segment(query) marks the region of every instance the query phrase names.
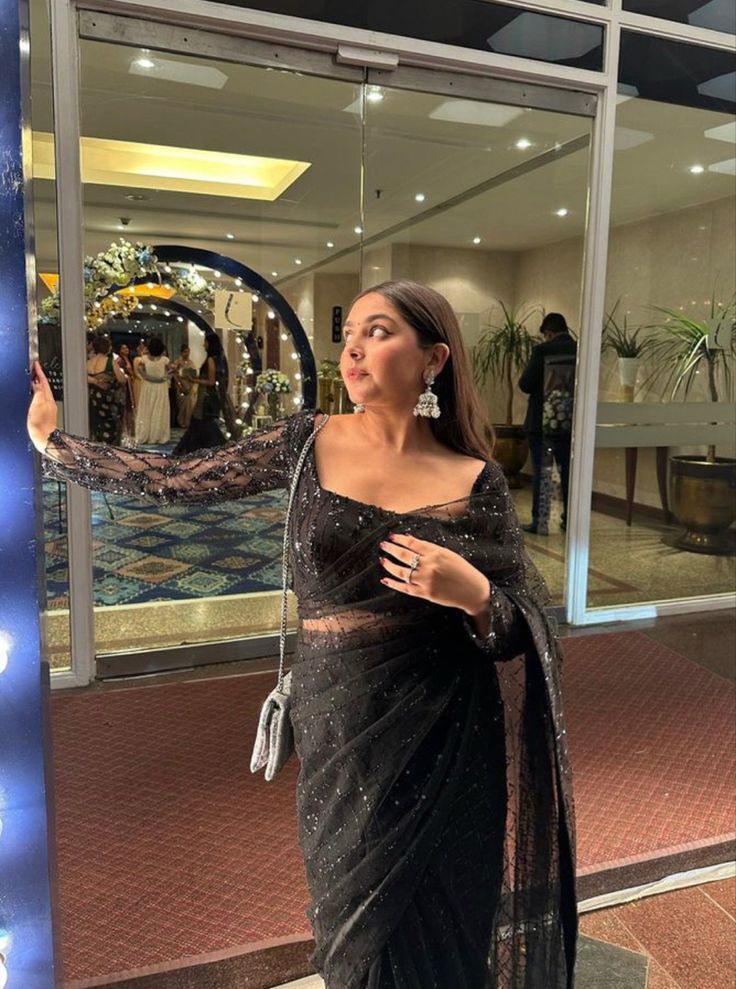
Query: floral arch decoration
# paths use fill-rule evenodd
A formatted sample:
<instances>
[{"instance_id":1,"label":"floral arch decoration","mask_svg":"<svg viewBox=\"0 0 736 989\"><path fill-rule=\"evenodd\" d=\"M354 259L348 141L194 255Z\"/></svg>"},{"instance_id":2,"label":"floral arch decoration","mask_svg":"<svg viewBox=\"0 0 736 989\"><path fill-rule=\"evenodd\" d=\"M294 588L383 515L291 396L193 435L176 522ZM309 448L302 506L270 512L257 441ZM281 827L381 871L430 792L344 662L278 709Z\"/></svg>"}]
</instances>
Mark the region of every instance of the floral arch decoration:
<instances>
[{"instance_id":1,"label":"floral arch decoration","mask_svg":"<svg viewBox=\"0 0 736 989\"><path fill-rule=\"evenodd\" d=\"M145 285L152 290L159 286L174 293L166 299L165 306L187 314L202 329L202 320L196 318L186 302L196 304L209 311L213 311L217 281L203 277L196 267L211 269L217 280L224 274L232 278L239 292L251 291L254 302L263 301L280 321L286 332L281 334L282 340L292 339L291 359L299 364L293 376L301 385L301 396L295 396L294 403L312 409L316 403L316 370L313 352L305 331L296 314L278 289L257 272L233 258L218 253L180 245L148 245L130 242L121 237L102 253L84 258L85 327L94 330L112 317L128 319L141 305L139 287ZM250 332L238 333L236 338L242 349L239 374L243 375L260 370L260 359ZM58 323L60 310L58 283L52 293L41 301L40 323ZM290 375L275 371L277 379L288 382ZM267 388L272 378L260 375ZM249 404L247 400L241 404L244 410ZM290 383L283 390L292 390Z\"/></svg>"}]
</instances>

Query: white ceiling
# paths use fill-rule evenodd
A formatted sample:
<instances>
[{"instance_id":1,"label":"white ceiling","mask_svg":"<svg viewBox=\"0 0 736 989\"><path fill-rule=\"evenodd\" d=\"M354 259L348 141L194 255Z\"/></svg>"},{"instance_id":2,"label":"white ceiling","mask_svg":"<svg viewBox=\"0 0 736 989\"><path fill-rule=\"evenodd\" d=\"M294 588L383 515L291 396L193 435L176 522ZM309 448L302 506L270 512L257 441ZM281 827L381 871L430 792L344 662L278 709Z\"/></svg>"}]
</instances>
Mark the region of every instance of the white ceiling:
<instances>
[{"instance_id":1,"label":"white ceiling","mask_svg":"<svg viewBox=\"0 0 736 989\"><path fill-rule=\"evenodd\" d=\"M129 71L141 50L87 41L81 43L81 132L87 136L310 161L311 167L273 204L225 197L87 185L84 189L84 217L87 252L95 254L120 234L119 217L131 219L124 236L150 243L181 243L228 253L269 276L275 269L281 278L309 265L322 262L329 270L358 271L357 251L330 262L331 256L360 241L353 228L360 223L362 144L359 90L354 84L288 72L167 55L163 69ZM565 153L566 145L590 135L591 120L556 113L483 104L431 94L385 89L383 102L368 105L365 138L365 237L372 237L408 220L412 223L388 238L397 242L447 247L471 247L474 235L483 238L477 249L523 250L583 233L588 187L588 148ZM734 158L734 143L713 138L731 118L714 112L628 99L619 104L613 207L614 223L624 223L734 194L734 176L707 167ZM46 27L34 3L32 33L34 130L52 130ZM36 218L39 268L54 269L56 252L53 183L38 181ZM495 177L499 185L434 216L423 218L422 213ZM533 163L559 145L562 155L538 167ZM509 179L509 172L524 162L530 167L522 175ZM700 176L688 172L693 163L706 167ZM514 146L523 137L532 143L525 151ZM146 198L135 203L125 197L138 193ZM563 206L570 212L563 219L554 212ZM419 191L427 197L420 205L414 198Z\"/></svg>"}]
</instances>

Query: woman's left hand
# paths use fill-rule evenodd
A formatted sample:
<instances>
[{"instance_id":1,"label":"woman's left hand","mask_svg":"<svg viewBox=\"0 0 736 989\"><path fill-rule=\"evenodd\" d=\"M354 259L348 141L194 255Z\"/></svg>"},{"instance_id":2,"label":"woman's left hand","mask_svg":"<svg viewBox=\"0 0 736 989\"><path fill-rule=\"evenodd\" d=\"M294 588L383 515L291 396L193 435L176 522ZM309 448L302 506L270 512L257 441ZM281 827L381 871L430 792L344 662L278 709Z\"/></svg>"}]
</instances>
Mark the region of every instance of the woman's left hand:
<instances>
[{"instance_id":1,"label":"woman's left hand","mask_svg":"<svg viewBox=\"0 0 736 989\"><path fill-rule=\"evenodd\" d=\"M420 597L440 605L462 609L467 615L474 616L480 614L490 601L491 593L489 580L485 575L457 553L433 543L407 535L390 533L389 540L380 543L381 549L391 554L392 559L381 556L379 561L390 576L382 578L382 583L401 593ZM418 565L410 574L410 564L418 556Z\"/></svg>"}]
</instances>

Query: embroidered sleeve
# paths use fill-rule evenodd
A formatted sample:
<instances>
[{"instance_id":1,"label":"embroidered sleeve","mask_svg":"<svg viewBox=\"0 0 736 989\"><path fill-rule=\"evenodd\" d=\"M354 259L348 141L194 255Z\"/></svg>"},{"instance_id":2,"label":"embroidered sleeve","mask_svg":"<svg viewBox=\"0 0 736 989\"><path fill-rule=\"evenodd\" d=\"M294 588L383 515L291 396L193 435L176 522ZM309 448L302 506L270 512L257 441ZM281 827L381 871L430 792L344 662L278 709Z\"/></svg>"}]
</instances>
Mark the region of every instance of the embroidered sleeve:
<instances>
[{"instance_id":1,"label":"embroidered sleeve","mask_svg":"<svg viewBox=\"0 0 736 989\"><path fill-rule=\"evenodd\" d=\"M484 652L492 654L494 659L511 659L526 649L527 627L513 601L498 587L491 584L491 598L488 606L490 622L488 634L484 636L479 634L471 618L463 613L463 623L467 633L475 645Z\"/></svg>"},{"instance_id":2,"label":"embroidered sleeve","mask_svg":"<svg viewBox=\"0 0 736 989\"><path fill-rule=\"evenodd\" d=\"M244 498L262 491L288 486L291 460L290 446L299 421L309 413L304 412L262 428L242 439L217 448L200 450L183 457L107 445L55 430L50 435L43 456L43 476L63 481L70 481L94 490L142 497L162 504L191 503L205 504Z\"/></svg>"}]
</instances>

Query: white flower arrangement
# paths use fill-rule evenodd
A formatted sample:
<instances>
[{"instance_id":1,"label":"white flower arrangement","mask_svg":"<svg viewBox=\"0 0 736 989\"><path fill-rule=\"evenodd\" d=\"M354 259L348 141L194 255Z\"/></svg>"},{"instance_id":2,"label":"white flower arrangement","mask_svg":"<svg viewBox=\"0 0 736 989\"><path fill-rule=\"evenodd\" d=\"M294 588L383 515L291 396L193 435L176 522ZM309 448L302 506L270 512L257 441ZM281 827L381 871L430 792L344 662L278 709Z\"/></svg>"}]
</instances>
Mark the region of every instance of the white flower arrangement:
<instances>
[{"instance_id":1,"label":"white flower arrangement","mask_svg":"<svg viewBox=\"0 0 736 989\"><path fill-rule=\"evenodd\" d=\"M571 433L572 423L573 398L567 390L561 389L554 389L546 396L543 406L542 416L543 430L549 434Z\"/></svg>"},{"instance_id":2,"label":"white flower arrangement","mask_svg":"<svg viewBox=\"0 0 736 989\"><path fill-rule=\"evenodd\" d=\"M176 294L188 300L201 303L208 309L212 309L214 305L215 285L204 278L194 269L176 269L167 277L166 282L171 285Z\"/></svg>"},{"instance_id":3,"label":"white flower arrangement","mask_svg":"<svg viewBox=\"0 0 736 989\"><path fill-rule=\"evenodd\" d=\"M256 381L256 387L257 391L264 394L291 393L291 384L286 374L280 370L268 369L258 374Z\"/></svg>"}]
</instances>

